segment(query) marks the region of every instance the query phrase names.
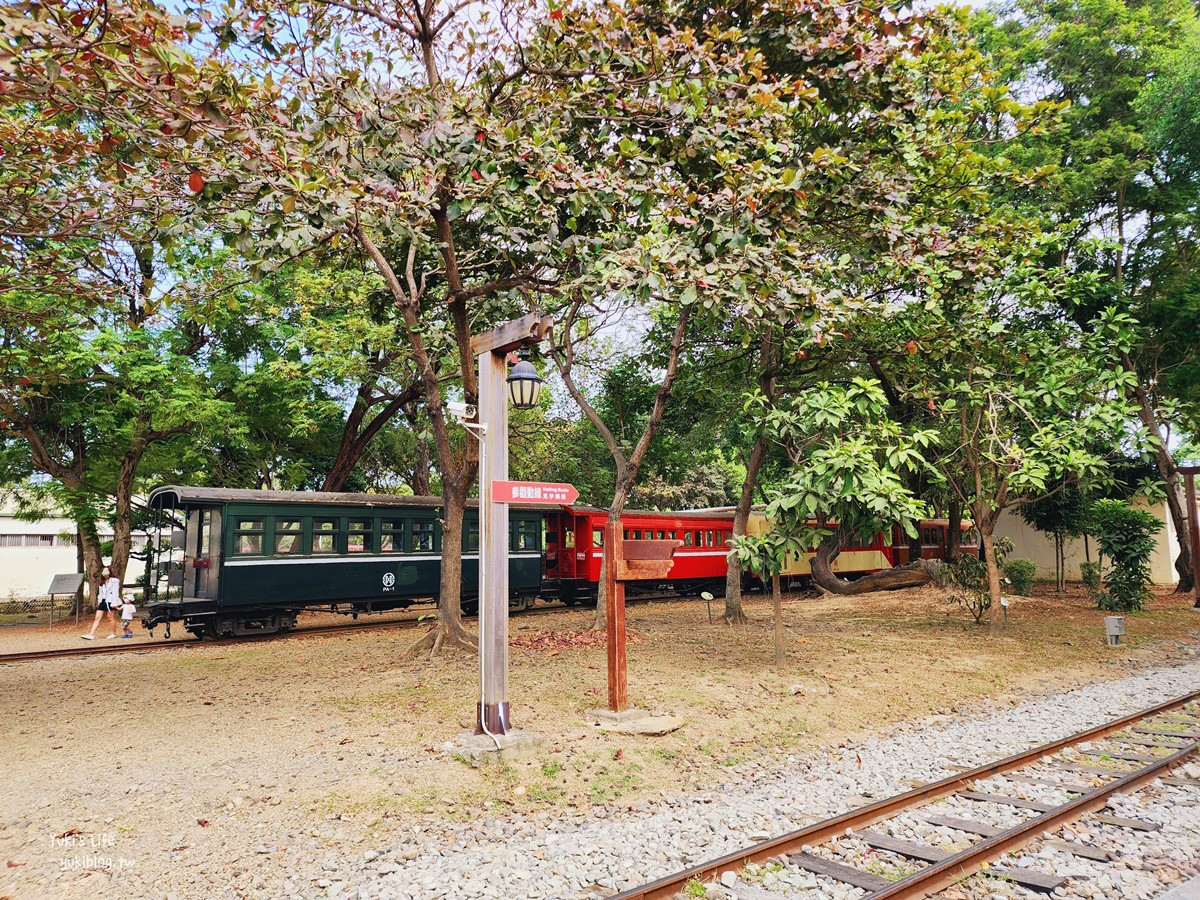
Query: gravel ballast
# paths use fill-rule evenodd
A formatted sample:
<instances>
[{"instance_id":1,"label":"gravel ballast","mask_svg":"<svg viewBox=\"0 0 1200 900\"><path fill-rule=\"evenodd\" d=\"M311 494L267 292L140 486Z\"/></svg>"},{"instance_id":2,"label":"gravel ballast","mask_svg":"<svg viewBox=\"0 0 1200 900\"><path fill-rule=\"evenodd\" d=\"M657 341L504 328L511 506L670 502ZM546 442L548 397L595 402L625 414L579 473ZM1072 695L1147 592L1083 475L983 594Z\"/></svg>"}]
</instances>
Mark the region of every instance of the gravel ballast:
<instances>
[{"instance_id":1,"label":"gravel ballast","mask_svg":"<svg viewBox=\"0 0 1200 900\"><path fill-rule=\"evenodd\" d=\"M809 753L740 763L733 778L714 790L669 797L628 807L600 807L570 815L495 816L465 823L383 822L370 834L332 813L316 821L277 801L287 793L287 775L266 780L232 760L206 775L229 780L228 818L219 828L198 821L196 798L184 780L159 791L129 775L128 793L174 826L160 839L162 857L134 856L126 860L121 818L94 809L79 817L79 834L47 833L48 809L33 801L36 785L21 795L10 781L0 823L0 849L12 866L0 870L0 897L98 897L543 898L596 898L642 883L911 787L1046 742L1200 688L1200 663L1190 662L1030 699L993 701L891 728L886 734ZM1120 814L1160 822L1162 830L1137 838L1143 848L1112 864L1084 861L1051 849L1034 851L1029 864L1072 877L1068 897L1154 897L1200 870L1200 804L1192 789L1160 785L1114 803ZM732 881L713 890L746 898L779 891L792 881L805 897L853 898L863 893L815 876L768 873L755 882ZM1087 843L1128 842L1130 837L1080 823ZM996 896L1025 896L1019 890L1001 884ZM1190 766L1182 773L1200 777L1200 767Z\"/></svg>"}]
</instances>

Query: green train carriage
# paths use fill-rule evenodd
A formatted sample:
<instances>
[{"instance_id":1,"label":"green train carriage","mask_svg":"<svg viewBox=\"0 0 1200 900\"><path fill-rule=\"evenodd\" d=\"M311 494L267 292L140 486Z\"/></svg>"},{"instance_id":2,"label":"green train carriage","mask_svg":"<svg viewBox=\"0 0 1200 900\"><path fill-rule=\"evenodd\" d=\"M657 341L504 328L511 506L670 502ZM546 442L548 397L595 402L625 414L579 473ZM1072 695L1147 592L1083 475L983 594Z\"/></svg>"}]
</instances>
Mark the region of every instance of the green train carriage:
<instances>
[{"instance_id":1,"label":"green train carriage","mask_svg":"<svg viewBox=\"0 0 1200 900\"><path fill-rule=\"evenodd\" d=\"M151 492L149 506L160 514L159 555L148 564L144 625L149 628L179 621L196 636L259 634L290 629L303 609L326 609L351 614L402 608L418 602L436 602L439 593L442 541L441 498L319 492L265 491L169 486ZM520 609L532 603L542 590L544 533L542 509L512 505L510 509L510 603ZM479 551L478 508L472 504L466 511L463 530L462 601L464 611L472 613L477 606Z\"/></svg>"}]
</instances>

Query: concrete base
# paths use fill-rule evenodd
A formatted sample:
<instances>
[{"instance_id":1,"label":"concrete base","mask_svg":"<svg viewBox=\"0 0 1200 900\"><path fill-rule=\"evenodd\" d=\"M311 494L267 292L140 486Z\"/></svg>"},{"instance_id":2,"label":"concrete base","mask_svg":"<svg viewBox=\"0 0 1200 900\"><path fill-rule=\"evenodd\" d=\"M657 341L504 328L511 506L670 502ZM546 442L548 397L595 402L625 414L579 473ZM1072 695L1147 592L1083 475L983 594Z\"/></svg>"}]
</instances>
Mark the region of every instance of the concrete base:
<instances>
[{"instance_id":1,"label":"concrete base","mask_svg":"<svg viewBox=\"0 0 1200 900\"><path fill-rule=\"evenodd\" d=\"M602 730L616 733L655 736L667 734L677 730L686 723L682 718L668 715L654 715L645 710L635 709L628 709L618 712L605 709L592 711L590 715L599 722Z\"/></svg>"},{"instance_id":2,"label":"concrete base","mask_svg":"<svg viewBox=\"0 0 1200 900\"><path fill-rule=\"evenodd\" d=\"M1159 897L1159 900L1200 900L1200 878L1196 878L1187 882L1181 883Z\"/></svg>"},{"instance_id":3,"label":"concrete base","mask_svg":"<svg viewBox=\"0 0 1200 900\"><path fill-rule=\"evenodd\" d=\"M515 729L506 734L495 736L495 740L486 734L464 733L452 746L451 751L473 766L492 763L501 763L506 764L535 756L546 741L542 736Z\"/></svg>"}]
</instances>

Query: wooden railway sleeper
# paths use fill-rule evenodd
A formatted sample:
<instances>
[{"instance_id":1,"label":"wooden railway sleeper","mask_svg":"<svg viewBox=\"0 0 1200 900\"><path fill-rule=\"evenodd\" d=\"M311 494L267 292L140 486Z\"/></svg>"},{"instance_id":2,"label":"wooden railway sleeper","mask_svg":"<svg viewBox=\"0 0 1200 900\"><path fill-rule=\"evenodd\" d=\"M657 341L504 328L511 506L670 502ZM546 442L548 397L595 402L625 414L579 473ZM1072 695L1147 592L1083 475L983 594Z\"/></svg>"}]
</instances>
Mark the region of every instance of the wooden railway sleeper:
<instances>
[{"instance_id":1,"label":"wooden railway sleeper","mask_svg":"<svg viewBox=\"0 0 1200 900\"><path fill-rule=\"evenodd\" d=\"M1191 707L1200 697L1200 692L1194 692L1064 738L949 777L845 813L618 894L609 900L643 900L672 897L691 880L707 880L727 871L736 871L753 862L763 862L781 855L804 868L810 857L824 867L843 866L805 852L796 853L793 848L820 844L836 836L886 819L898 812L957 793L977 781L1039 762L1066 748L1114 734L1136 724L1154 724L1152 717L1170 714L1200 723L1200 717L1173 712ZM1037 835L1107 806L1109 795L1133 789L1165 772L1196 751L1200 744L1191 744L1140 769L1123 771L1049 762L1058 768L1093 771L1113 779L1108 782L1007 830L959 819L931 818L926 821L985 836L985 840L869 895L865 900L897 900L929 896L980 870L983 863L1033 839ZM1095 820L1133 829L1150 830L1159 827L1151 823L1101 814ZM1079 845L1082 855L1104 851Z\"/></svg>"}]
</instances>

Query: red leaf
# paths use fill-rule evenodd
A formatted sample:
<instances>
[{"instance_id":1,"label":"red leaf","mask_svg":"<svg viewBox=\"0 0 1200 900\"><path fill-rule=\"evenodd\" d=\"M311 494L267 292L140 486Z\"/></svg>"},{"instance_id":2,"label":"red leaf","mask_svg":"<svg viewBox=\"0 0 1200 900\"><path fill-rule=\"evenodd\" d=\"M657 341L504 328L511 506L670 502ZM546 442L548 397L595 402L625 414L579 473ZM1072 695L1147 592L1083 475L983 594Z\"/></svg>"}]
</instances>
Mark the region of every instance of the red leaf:
<instances>
[{"instance_id":1,"label":"red leaf","mask_svg":"<svg viewBox=\"0 0 1200 900\"><path fill-rule=\"evenodd\" d=\"M193 171L189 176L188 181L188 185L191 191L195 193L198 193L202 191L204 187L204 179L201 173Z\"/></svg>"},{"instance_id":2,"label":"red leaf","mask_svg":"<svg viewBox=\"0 0 1200 900\"><path fill-rule=\"evenodd\" d=\"M208 827L210 824L208 820L199 817L196 821L202 827Z\"/></svg>"},{"instance_id":3,"label":"red leaf","mask_svg":"<svg viewBox=\"0 0 1200 900\"><path fill-rule=\"evenodd\" d=\"M557 9L552 11L550 15L552 20L562 20L564 15L562 9Z\"/></svg>"}]
</instances>

